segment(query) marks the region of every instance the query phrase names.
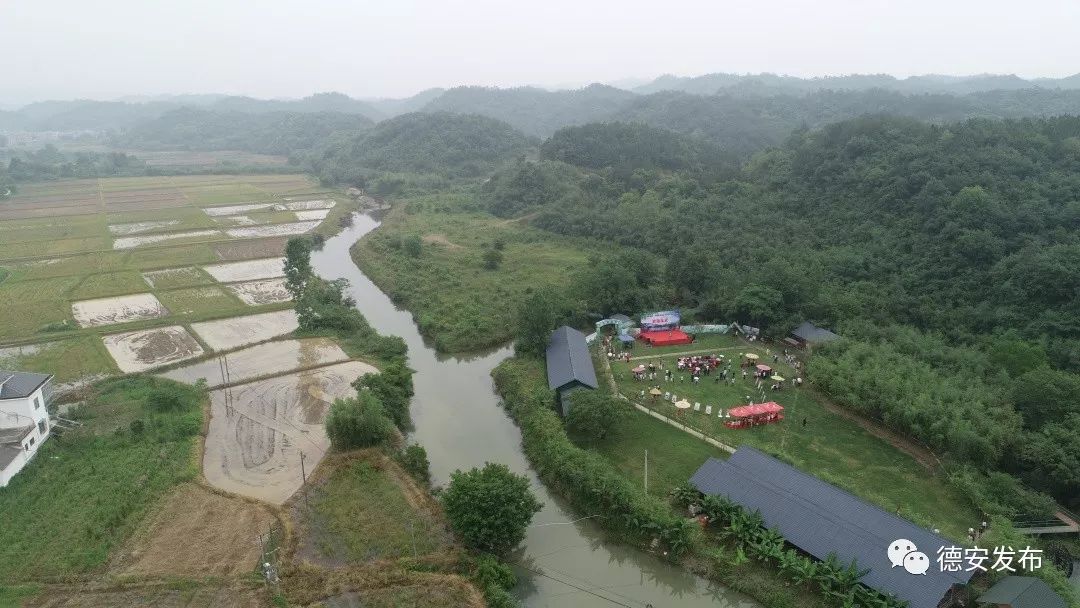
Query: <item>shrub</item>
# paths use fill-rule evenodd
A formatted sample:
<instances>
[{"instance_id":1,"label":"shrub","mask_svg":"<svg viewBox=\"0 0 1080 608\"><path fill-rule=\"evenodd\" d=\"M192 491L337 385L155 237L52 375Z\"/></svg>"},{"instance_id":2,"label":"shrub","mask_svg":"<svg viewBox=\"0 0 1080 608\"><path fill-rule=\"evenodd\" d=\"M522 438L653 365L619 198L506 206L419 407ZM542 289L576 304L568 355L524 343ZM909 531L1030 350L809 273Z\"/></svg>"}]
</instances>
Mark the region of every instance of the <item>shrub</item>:
<instances>
[{"instance_id":1,"label":"shrub","mask_svg":"<svg viewBox=\"0 0 1080 608\"><path fill-rule=\"evenodd\" d=\"M393 423L386 415L381 405L375 397L369 393L362 393L355 399L339 399L332 404L326 422L326 429L332 445L335 449L344 450L377 445L389 439L394 434Z\"/></svg>"},{"instance_id":2,"label":"shrub","mask_svg":"<svg viewBox=\"0 0 1080 608\"><path fill-rule=\"evenodd\" d=\"M397 460L408 473L416 479L425 485L430 485L430 465L426 450L423 446L414 443L407 446L397 455Z\"/></svg>"},{"instance_id":3,"label":"shrub","mask_svg":"<svg viewBox=\"0 0 1080 608\"><path fill-rule=\"evenodd\" d=\"M524 540L526 528L534 515L542 506L533 494L526 477L515 474L504 464L488 463L481 469L474 468L467 472L455 471L451 476L450 484L441 496L447 516L452 526L471 548L497 555L504 554Z\"/></svg>"}]
</instances>

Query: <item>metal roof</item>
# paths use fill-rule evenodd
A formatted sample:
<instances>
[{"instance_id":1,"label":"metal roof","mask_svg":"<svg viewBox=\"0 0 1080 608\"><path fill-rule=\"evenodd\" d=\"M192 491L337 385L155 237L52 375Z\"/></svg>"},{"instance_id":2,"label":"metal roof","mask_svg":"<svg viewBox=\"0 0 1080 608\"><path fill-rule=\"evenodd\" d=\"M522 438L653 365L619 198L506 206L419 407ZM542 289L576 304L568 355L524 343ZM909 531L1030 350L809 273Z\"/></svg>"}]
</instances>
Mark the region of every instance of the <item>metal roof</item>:
<instances>
[{"instance_id":1,"label":"metal roof","mask_svg":"<svg viewBox=\"0 0 1080 608\"><path fill-rule=\"evenodd\" d=\"M1048 584L1041 580L1033 577L1009 576L999 582L978 598L976 602L1000 605L1007 605L1013 608L1066 608L1066 602Z\"/></svg>"},{"instance_id":2,"label":"metal roof","mask_svg":"<svg viewBox=\"0 0 1080 608\"><path fill-rule=\"evenodd\" d=\"M48 374L0 370L0 378L10 375L10 377L0 385L0 400L15 399L28 397L49 380L53 377Z\"/></svg>"},{"instance_id":3,"label":"metal roof","mask_svg":"<svg viewBox=\"0 0 1080 608\"><path fill-rule=\"evenodd\" d=\"M840 338L840 336L826 329L818 327L808 321L804 321L790 333L807 342L816 343L827 342L835 340Z\"/></svg>"},{"instance_id":4,"label":"metal roof","mask_svg":"<svg viewBox=\"0 0 1080 608\"><path fill-rule=\"evenodd\" d=\"M598 386L596 375L584 333L567 326L561 326L553 332L546 354L548 382L551 389L560 389L576 382L594 389Z\"/></svg>"},{"instance_id":5,"label":"metal roof","mask_svg":"<svg viewBox=\"0 0 1080 608\"><path fill-rule=\"evenodd\" d=\"M727 461L711 458L694 474L689 482L706 494L723 495L749 510L760 512L767 526L778 529L788 542L822 561L832 552L845 564L855 559L859 567L870 571L860 580L866 586L908 602L910 608L935 608L954 584L966 584L973 572L941 572L934 561L939 548L955 544L832 485L800 471L751 447L742 446ZM901 567L893 567L887 555L888 546L898 539L908 540L931 559L932 565L925 575L913 575Z\"/></svg>"}]
</instances>

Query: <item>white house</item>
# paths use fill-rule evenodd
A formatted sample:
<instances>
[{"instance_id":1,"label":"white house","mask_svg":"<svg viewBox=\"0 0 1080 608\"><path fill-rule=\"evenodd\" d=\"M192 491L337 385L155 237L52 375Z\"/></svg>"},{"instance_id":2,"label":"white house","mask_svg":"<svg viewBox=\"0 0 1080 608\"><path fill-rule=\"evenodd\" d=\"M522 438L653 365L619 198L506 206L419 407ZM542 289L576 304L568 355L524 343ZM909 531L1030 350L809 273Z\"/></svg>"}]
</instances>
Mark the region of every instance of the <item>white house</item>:
<instances>
[{"instance_id":1,"label":"white house","mask_svg":"<svg viewBox=\"0 0 1080 608\"><path fill-rule=\"evenodd\" d=\"M0 370L0 487L4 487L33 457L50 433L49 420L46 405L52 394L51 375Z\"/></svg>"}]
</instances>

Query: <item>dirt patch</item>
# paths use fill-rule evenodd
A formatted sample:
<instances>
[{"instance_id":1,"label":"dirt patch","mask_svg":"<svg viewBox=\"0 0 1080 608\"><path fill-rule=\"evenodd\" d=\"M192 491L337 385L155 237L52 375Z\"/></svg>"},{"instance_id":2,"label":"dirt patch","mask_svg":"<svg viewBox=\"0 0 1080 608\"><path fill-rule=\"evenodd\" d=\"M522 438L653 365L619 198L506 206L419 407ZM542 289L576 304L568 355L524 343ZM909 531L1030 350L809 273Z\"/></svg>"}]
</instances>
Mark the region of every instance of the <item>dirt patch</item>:
<instances>
[{"instance_id":1,"label":"dirt patch","mask_svg":"<svg viewBox=\"0 0 1080 608\"><path fill-rule=\"evenodd\" d=\"M135 248L141 246L171 240L201 237L220 236L221 232L214 230L197 230L199 231L178 232L178 233L123 237L115 239L113 243L113 249L118 250Z\"/></svg>"},{"instance_id":2,"label":"dirt patch","mask_svg":"<svg viewBox=\"0 0 1080 608\"><path fill-rule=\"evenodd\" d=\"M198 485L189 483L179 487L161 501L153 513L143 521L132 540L115 556L111 569L123 575L175 577L224 577L242 575L253 571L257 566L261 549L257 539L260 534L265 534L276 520L270 508L242 499L218 494Z\"/></svg>"},{"instance_id":3,"label":"dirt patch","mask_svg":"<svg viewBox=\"0 0 1080 608\"><path fill-rule=\"evenodd\" d=\"M253 306L290 301L292 297L287 288L283 278L232 284L226 287L249 306Z\"/></svg>"},{"instance_id":4,"label":"dirt patch","mask_svg":"<svg viewBox=\"0 0 1080 608\"><path fill-rule=\"evenodd\" d=\"M275 278L284 276L284 258L269 258L264 259L236 262L206 266L202 268L215 279L220 282L250 281L255 280Z\"/></svg>"},{"instance_id":5,"label":"dirt patch","mask_svg":"<svg viewBox=\"0 0 1080 608\"><path fill-rule=\"evenodd\" d=\"M214 350L228 350L264 341L293 332L299 327L295 310L282 311L224 319L192 324L192 328L201 339Z\"/></svg>"},{"instance_id":6,"label":"dirt patch","mask_svg":"<svg viewBox=\"0 0 1080 608\"><path fill-rule=\"evenodd\" d=\"M301 211L331 209L336 206L336 201L332 200L321 199L317 200L296 201L275 205L274 209L285 211Z\"/></svg>"},{"instance_id":7,"label":"dirt patch","mask_svg":"<svg viewBox=\"0 0 1080 608\"><path fill-rule=\"evenodd\" d=\"M113 235L123 236L143 233L158 229L166 228L178 224L180 220L165 220L163 221L150 221L109 225L108 229Z\"/></svg>"},{"instance_id":8,"label":"dirt patch","mask_svg":"<svg viewBox=\"0 0 1080 608\"><path fill-rule=\"evenodd\" d=\"M226 384L242 382L257 378L349 360L348 355L332 340L324 337L299 340L284 340L262 344L230 353L225 358L228 365L227 378L223 363L216 358L171 370L160 375L175 380L191 384L204 377L212 388Z\"/></svg>"},{"instance_id":9,"label":"dirt patch","mask_svg":"<svg viewBox=\"0 0 1080 608\"><path fill-rule=\"evenodd\" d=\"M121 371L128 373L138 372L201 356L205 352L196 340L180 325L108 335L102 337L105 346Z\"/></svg>"},{"instance_id":10,"label":"dirt patch","mask_svg":"<svg viewBox=\"0 0 1080 608\"><path fill-rule=\"evenodd\" d=\"M208 216L214 217L235 215L252 211L266 209L272 206L272 203L249 203L247 204L241 204L225 206L211 207L204 207L203 210Z\"/></svg>"},{"instance_id":11,"label":"dirt patch","mask_svg":"<svg viewBox=\"0 0 1080 608\"><path fill-rule=\"evenodd\" d=\"M439 234L427 234L422 239L425 243L443 246L450 250L459 250L464 249L464 247L449 241L445 235Z\"/></svg>"},{"instance_id":12,"label":"dirt patch","mask_svg":"<svg viewBox=\"0 0 1080 608\"><path fill-rule=\"evenodd\" d=\"M131 295L80 301L71 303L72 313L75 320L81 327L91 327L164 317L170 313L153 294L145 293Z\"/></svg>"},{"instance_id":13,"label":"dirt patch","mask_svg":"<svg viewBox=\"0 0 1080 608\"><path fill-rule=\"evenodd\" d=\"M306 222L288 223L245 227L229 229L225 231L228 236L235 238L252 238L303 234L317 227L321 223L318 221L310 221Z\"/></svg>"},{"instance_id":14,"label":"dirt patch","mask_svg":"<svg viewBox=\"0 0 1080 608\"><path fill-rule=\"evenodd\" d=\"M272 238L250 241L220 243L213 246L214 251L218 258L224 261L242 260L256 258L263 258L284 255L288 237L276 237Z\"/></svg>"},{"instance_id":15,"label":"dirt patch","mask_svg":"<svg viewBox=\"0 0 1080 608\"><path fill-rule=\"evenodd\" d=\"M313 471L330 447L323 422L333 400L355 395L351 382L373 368L360 362L347 362L330 366L253 382L211 392L211 418L205 443L203 473L210 484L223 490L275 504L282 504L302 486L302 471Z\"/></svg>"},{"instance_id":16,"label":"dirt patch","mask_svg":"<svg viewBox=\"0 0 1080 608\"><path fill-rule=\"evenodd\" d=\"M296 211L295 215L297 219L302 221L319 220L324 220L329 215L330 211L329 209L324 209L322 210L316 210Z\"/></svg>"},{"instance_id":17,"label":"dirt patch","mask_svg":"<svg viewBox=\"0 0 1080 608\"><path fill-rule=\"evenodd\" d=\"M88 586L78 587L49 587L36 597L23 603L24 608L113 608L120 606L131 608L262 608L270 604L261 586L238 582L232 583L197 585L182 585L162 583L136 584L113 588Z\"/></svg>"}]
</instances>

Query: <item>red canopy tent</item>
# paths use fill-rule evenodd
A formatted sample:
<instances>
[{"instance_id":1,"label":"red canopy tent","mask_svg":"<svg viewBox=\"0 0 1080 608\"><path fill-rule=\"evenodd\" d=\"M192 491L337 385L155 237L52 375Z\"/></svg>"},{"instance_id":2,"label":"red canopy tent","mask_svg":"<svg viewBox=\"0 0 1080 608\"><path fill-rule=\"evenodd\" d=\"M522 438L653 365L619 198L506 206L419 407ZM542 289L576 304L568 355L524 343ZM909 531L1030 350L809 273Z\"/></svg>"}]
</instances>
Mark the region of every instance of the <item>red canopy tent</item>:
<instances>
[{"instance_id":1,"label":"red canopy tent","mask_svg":"<svg viewBox=\"0 0 1080 608\"><path fill-rule=\"evenodd\" d=\"M653 346L665 346L685 344L689 344L693 342L693 338L689 335L677 328L674 329L642 331L637 338Z\"/></svg>"},{"instance_id":2,"label":"red canopy tent","mask_svg":"<svg viewBox=\"0 0 1080 608\"><path fill-rule=\"evenodd\" d=\"M732 408L729 412L731 419L724 424L730 428L741 428L747 426L777 422L784 419L783 413L784 407L774 402L769 402L758 404L751 404Z\"/></svg>"},{"instance_id":3,"label":"red canopy tent","mask_svg":"<svg viewBox=\"0 0 1080 608\"><path fill-rule=\"evenodd\" d=\"M758 371L767 373L772 371L772 368L766 365L762 364L758 364L758 365L755 366Z\"/></svg>"}]
</instances>

